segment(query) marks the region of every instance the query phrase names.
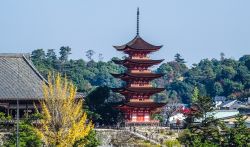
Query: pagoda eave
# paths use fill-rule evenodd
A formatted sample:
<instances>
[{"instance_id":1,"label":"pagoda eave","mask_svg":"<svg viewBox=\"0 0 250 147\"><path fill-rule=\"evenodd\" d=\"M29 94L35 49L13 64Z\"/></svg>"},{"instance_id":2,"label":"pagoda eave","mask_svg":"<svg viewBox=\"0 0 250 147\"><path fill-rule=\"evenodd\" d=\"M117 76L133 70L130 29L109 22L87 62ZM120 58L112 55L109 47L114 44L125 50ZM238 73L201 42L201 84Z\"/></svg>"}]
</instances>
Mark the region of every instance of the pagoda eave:
<instances>
[{"instance_id":1,"label":"pagoda eave","mask_svg":"<svg viewBox=\"0 0 250 147\"><path fill-rule=\"evenodd\" d=\"M166 104L167 103L163 103L147 102L127 102L129 103L125 103L116 107L119 109L131 109L138 108L136 109L145 108L152 109L164 107Z\"/></svg>"},{"instance_id":2,"label":"pagoda eave","mask_svg":"<svg viewBox=\"0 0 250 147\"><path fill-rule=\"evenodd\" d=\"M112 88L110 89L114 92L117 92L125 96L131 94L135 94L139 93L147 95L153 95L153 94L161 92L165 90L165 88L156 88L150 87L152 88Z\"/></svg>"},{"instance_id":3,"label":"pagoda eave","mask_svg":"<svg viewBox=\"0 0 250 147\"><path fill-rule=\"evenodd\" d=\"M155 51L159 50L162 46L163 45L159 46L156 46L149 43L144 40L138 35L137 34L134 38L134 39L127 43L123 45L119 46L112 46L115 48L119 51L124 51L130 49L128 50L143 51Z\"/></svg>"},{"instance_id":4,"label":"pagoda eave","mask_svg":"<svg viewBox=\"0 0 250 147\"><path fill-rule=\"evenodd\" d=\"M130 51L134 51L139 52L137 51L144 52L153 52L157 51L164 46L158 46L154 48L137 48L129 46L124 46L126 47L120 46L112 46L118 50L116 51L122 51L126 52Z\"/></svg>"},{"instance_id":5,"label":"pagoda eave","mask_svg":"<svg viewBox=\"0 0 250 147\"><path fill-rule=\"evenodd\" d=\"M148 60L134 59L127 59L123 60L112 60L114 63L119 64L126 66L133 64L139 65L137 64L151 66L153 65L156 65L162 62L163 60L164 62L164 59L158 60Z\"/></svg>"},{"instance_id":6,"label":"pagoda eave","mask_svg":"<svg viewBox=\"0 0 250 147\"><path fill-rule=\"evenodd\" d=\"M136 74L130 73L116 74L112 73L110 74L116 78L124 79L128 79L133 78L133 79L138 78L138 79L147 78L151 79L158 78L163 76L163 74L148 73L146 74Z\"/></svg>"}]
</instances>

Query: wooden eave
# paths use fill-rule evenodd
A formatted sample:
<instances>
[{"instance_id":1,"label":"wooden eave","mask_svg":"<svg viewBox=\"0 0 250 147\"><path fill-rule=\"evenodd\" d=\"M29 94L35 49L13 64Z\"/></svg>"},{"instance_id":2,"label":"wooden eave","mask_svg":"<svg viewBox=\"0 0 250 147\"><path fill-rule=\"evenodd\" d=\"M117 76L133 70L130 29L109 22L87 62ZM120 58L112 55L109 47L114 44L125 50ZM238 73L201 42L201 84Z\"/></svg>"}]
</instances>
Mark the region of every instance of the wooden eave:
<instances>
[{"instance_id":1,"label":"wooden eave","mask_svg":"<svg viewBox=\"0 0 250 147\"><path fill-rule=\"evenodd\" d=\"M114 92L117 92L123 95L126 95L130 93L144 93L149 95L153 95L154 94L165 90L165 88L155 88L151 87L149 88L112 88L113 93Z\"/></svg>"},{"instance_id":2,"label":"wooden eave","mask_svg":"<svg viewBox=\"0 0 250 147\"><path fill-rule=\"evenodd\" d=\"M162 62L163 60L164 62L164 59L158 60L147 60L133 59L127 59L123 60L112 60L114 63L124 65L136 64L134 65L138 64L137 65L139 64L144 65L156 65Z\"/></svg>"},{"instance_id":3,"label":"wooden eave","mask_svg":"<svg viewBox=\"0 0 250 147\"><path fill-rule=\"evenodd\" d=\"M150 102L127 102L129 103L125 103L121 105L117 106L117 108L122 109L139 108L137 109L144 108L149 108L151 109L160 108L166 105L166 103L162 103Z\"/></svg>"},{"instance_id":4,"label":"wooden eave","mask_svg":"<svg viewBox=\"0 0 250 147\"><path fill-rule=\"evenodd\" d=\"M154 51L159 50L162 46L163 45L159 46L156 46L149 43L144 40L138 35L136 35L131 41L123 45L119 46L114 46L114 48L115 48L119 51L125 51L129 49L136 51L144 51L142 50L149 51Z\"/></svg>"},{"instance_id":5,"label":"wooden eave","mask_svg":"<svg viewBox=\"0 0 250 147\"><path fill-rule=\"evenodd\" d=\"M152 79L161 77L164 75L162 74L149 73L145 74L136 74L130 73L116 74L111 73L111 75L115 77L116 78L126 79L129 78L141 78L139 79L144 78L152 78Z\"/></svg>"}]
</instances>

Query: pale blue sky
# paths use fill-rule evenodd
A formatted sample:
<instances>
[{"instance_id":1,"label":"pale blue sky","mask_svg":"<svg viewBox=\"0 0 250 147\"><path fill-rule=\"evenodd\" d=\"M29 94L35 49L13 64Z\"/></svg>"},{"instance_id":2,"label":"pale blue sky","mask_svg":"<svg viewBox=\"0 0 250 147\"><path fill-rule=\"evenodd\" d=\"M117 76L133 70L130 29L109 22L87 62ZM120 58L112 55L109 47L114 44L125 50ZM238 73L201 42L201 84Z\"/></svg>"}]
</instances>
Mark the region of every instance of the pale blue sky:
<instances>
[{"instance_id":1,"label":"pale blue sky","mask_svg":"<svg viewBox=\"0 0 250 147\"><path fill-rule=\"evenodd\" d=\"M136 30L136 8L140 6L140 35L147 41L156 45L165 45L160 51L152 55L153 58L163 58L167 61L173 60L174 54L179 53L184 57L188 64L197 63L200 59L207 58L219 58L220 52L224 52L227 57L232 57L236 59L245 54L250 54L250 0L122 0L22 0L6 0L0 2L0 52L30 52L35 49L39 48L50 49L48 48L58 49L62 46L70 46L72 50L71 58L77 59L82 58L86 59L84 51L91 49L98 53L102 53L106 61L115 56L121 57L122 55L113 48L112 45L120 45L129 41L135 36Z\"/></svg>"}]
</instances>

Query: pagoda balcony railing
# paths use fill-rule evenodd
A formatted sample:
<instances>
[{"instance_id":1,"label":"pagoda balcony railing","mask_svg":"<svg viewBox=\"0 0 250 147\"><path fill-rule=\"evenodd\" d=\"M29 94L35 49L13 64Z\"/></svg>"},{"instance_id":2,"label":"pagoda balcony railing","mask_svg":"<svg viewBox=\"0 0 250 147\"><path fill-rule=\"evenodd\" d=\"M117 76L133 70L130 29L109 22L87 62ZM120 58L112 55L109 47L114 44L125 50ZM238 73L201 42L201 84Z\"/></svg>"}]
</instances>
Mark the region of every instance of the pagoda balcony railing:
<instances>
[{"instance_id":1,"label":"pagoda balcony railing","mask_svg":"<svg viewBox=\"0 0 250 147\"><path fill-rule=\"evenodd\" d=\"M130 87L137 88L146 87L151 88L149 87L154 87L150 84L143 84L145 85L139 84L130 84Z\"/></svg>"},{"instance_id":2,"label":"pagoda balcony railing","mask_svg":"<svg viewBox=\"0 0 250 147\"><path fill-rule=\"evenodd\" d=\"M131 73L151 73L151 71L149 70L130 70Z\"/></svg>"},{"instance_id":3,"label":"pagoda balcony railing","mask_svg":"<svg viewBox=\"0 0 250 147\"><path fill-rule=\"evenodd\" d=\"M149 60L151 58L147 57L143 57L137 56L132 56L131 59L136 59L145 60Z\"/></svg>"},{"instance_id":4,"label":"pagoda balcony railing","mask_svg":"<svg viewBox=\"0 0 250 147\"><path fill-rule=\"evenodd\" d=\"M131 121L133 120L126 120L125 123L146 123L144 124L149 123L149 124L152 123L159 123L159 120L147 120L149 121L141 120L143 121L135 120Z\"/></svg>"},{"instance_id":5,"label":"pagoda balcony railing","mask_svg":"<svg viewBox=\"0 0 250 147\"><path fill-rule=\"evenodd\" d=\"M153 99L151 99L148 97L133 97L128 101L133 102L153 102Z\"/></svg>"}]
</instances>

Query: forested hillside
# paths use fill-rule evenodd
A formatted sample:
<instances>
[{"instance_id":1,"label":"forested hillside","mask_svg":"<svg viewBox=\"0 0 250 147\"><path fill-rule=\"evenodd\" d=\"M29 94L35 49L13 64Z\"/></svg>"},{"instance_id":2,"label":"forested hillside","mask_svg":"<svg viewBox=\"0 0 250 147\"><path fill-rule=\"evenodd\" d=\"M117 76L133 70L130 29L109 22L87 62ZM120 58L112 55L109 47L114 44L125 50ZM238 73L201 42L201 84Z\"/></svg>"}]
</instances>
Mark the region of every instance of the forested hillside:
<instances>
[{"instance_id":1,"label":"forested hillside","mask_svg":"<svg viewBox=\"0 0 250 147\"><path fill-rule=\"evenodd\" d=\"M162 63L154 72L166 74L165 76L152 82L155 87L165 87L167 90L154 96L155 101L164 101L162 102L173 101L181 101L188 104L194 87L198 87L200 94L212 97L217 95L240 99L250 96L250 55L244 55L238 60L227 58L221 53L221 60L214 59L210 60L206 59L201 60L198 64L193 64L192 68L188 68L180 54L175 54L175 60L167 63ZM99 86L118 87L124 84L119 80L114 78L108 73L119 73L125 70L123 67L116 65L111 61L106 62L102 61L102 57L99 53L99 60L95 62L92 58L95 52L93 50L89 50L81 56L87 56L88 62L82 59L76 60L69 60L71 49L70 47L61 47L58 58L53 49L44 50L42 49L37 49L32 52L31 57L34 64L45 78L49 72L55 73L59 72L65 75L75 83L79 92L83 92L87 94L96 87Z\"/></svg>"}]
</instances>

